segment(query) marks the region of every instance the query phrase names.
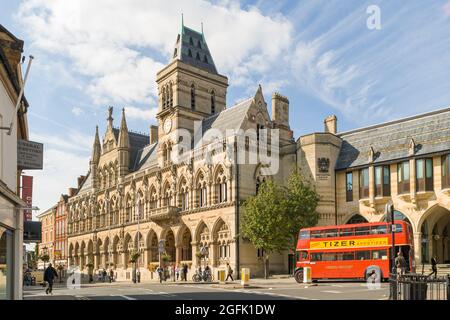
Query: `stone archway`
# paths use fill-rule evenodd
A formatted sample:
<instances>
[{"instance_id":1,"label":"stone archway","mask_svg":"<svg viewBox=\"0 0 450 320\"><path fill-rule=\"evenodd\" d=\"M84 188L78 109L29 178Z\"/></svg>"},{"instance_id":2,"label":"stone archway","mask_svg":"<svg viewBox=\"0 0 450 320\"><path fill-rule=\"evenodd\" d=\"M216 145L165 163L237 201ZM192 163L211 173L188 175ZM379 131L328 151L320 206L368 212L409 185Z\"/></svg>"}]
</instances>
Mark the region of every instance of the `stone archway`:
<instances>
[{"instance_id":1,"label":"stone archway","mask_svg":"<svg viewBox=\"0 0 450 320\"><path fill-rule=\"evenodd\" d=\"M367 219L360 214L354 214L343 224L352 224L363 223L370 222Z\"/></svg>"},{"instance_id":2,"label":"stone archway","mask_svg":"<svg viewBox=\"0 0 450 320\"><path fill-rule=\"evenodd\" d=\"M450 241L449 237L450 223L450 211L449 209L439 205L435 205L427 210L422 216L418 224L417 230L420 230L419 236L417 240L415 238L416 256L416 260L422 263L430 263L431 257L436 256L438 263L443 263L450 262Z\"/></svg>"}]
</instances>

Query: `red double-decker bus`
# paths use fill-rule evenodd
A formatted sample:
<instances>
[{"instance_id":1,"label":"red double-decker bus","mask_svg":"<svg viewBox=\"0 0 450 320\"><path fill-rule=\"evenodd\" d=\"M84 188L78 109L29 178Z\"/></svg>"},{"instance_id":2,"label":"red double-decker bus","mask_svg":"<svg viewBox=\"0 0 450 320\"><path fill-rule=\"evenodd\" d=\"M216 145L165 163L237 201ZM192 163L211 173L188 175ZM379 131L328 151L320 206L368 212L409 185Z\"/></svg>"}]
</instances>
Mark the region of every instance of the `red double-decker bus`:
<instances>
[{"instance_id":1,"label":"red double-decker bus","mask_svg":"<svg viewBox=\"0 0 450 320\"><path fill-rule=\"evenodd\" d=\"M366 279L374 270L380 279L389 279L392 240L391 223L380 222L378 223L366 223L306 228L300 230L297 246L295 278L298 283L303 282L303 267L310 267L313 281L320 279ZM409 223L400 220L395 222L395 253L401 251L408 264L408 271L414 272L415 266L414 261L413 238L412 229Z\"/></svg>"}]
</instances>

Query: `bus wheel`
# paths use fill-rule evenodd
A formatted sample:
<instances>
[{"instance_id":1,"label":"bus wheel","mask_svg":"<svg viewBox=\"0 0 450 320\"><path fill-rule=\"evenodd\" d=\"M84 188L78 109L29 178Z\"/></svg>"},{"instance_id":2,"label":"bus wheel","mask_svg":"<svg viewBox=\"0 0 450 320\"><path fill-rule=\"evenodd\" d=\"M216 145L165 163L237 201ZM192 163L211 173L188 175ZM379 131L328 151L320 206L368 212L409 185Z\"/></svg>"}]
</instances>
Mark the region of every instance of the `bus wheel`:
<instances>
[{"instance_id":1,"label":"bus wheel","mask_svg":"<svg viewBox=\"0 0 450 320\"><path fill-rule=\"evenodd\" d=\"M299 269L295 271L294 277L297 283L303 283L303 270L301 269Z\"/></svg>"}]
</instances>

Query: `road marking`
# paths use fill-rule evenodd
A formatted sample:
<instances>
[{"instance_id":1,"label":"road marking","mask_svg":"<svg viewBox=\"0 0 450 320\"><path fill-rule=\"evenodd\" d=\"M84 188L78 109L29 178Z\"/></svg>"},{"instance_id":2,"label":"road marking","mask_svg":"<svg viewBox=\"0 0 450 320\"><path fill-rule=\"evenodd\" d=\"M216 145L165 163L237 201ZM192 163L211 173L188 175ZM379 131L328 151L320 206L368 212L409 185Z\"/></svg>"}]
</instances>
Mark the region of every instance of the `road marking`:
<instances>
[{"instance_id":1,"label":"road marking","mask_svg":"<svg viewBox=\"0 0 450 320\"><path fill-rule=\"evenodd\" d=\"M332 290L324 290L326 291L322 291L320 292L327 293L336 293L334 294L344 293L342 291Z\"/></svg>"}]
</instances>

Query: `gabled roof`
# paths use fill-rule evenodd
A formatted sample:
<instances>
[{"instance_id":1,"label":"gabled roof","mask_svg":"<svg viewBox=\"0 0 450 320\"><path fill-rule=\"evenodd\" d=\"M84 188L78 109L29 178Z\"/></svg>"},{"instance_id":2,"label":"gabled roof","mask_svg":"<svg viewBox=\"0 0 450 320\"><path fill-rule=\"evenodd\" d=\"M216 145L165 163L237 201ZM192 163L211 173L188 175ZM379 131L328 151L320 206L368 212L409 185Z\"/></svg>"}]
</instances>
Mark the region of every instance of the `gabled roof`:
<instances>
[{"instance_id":1,"label":"gabled roof","mask_svg":"<svg viewBox=\"0 0 450 320\"><path fill-rule=\"evenodd\" d=\"M235 105L220 112L202 120L202 135L211 128L220 130L224 135L227 129L232 129L237 130L241 128L244 119L253 101L253 97L252 97L240 102Z\"/></svg>"},{"instance_id":2,"label":"gabled roof","mask_svg":"<svg viewBox=\"0 0 450 320\"><path fill-rule=\"evenodd\" d=\"M76 194L77 195L79 195L87 191L91 191L90 190L92 187L92 178L89 170L86 176L86 177L82 183L81 187L79 189Z\"/></svg>"},{"instance_id":3,"label":"gabled roof","mask_svg":"<svg viewBox=\"0 0 450 320\"><path fill-rule=\"evenodd\" d=\"M157 160L157 148L158 144L156 141L154 144L148 145L141 149L137 151L136 159L132 171L135 171L148 168L157 165L158 161Z\"/></svg>"},{"instance_id":4,"label":"gabled roof","mask_svg":"<svg viewBox=\"0 0 450 320\"><path fill-rule=\"evenodd\" d=\"M373 148L374 156L374 163L386 162L409 157L411 139L413 139L415 146L415 156L441 152L450 150L450 108L439 110L419 115L351 131L337 134L343 141L339 156L336 165L336 170L365 165L369 164L370 148Z\"/></svg>"},{"instance_id":5,"label":"gabled roof","mask_svg":"<svg viewBox=\"0 0 450 320\"><path fill-rule=\"evenodd\" d=\"M182 25L180 34L178 34L174 49L172 60L180 60L185 63L208 71L215 74L218 73L211 54L208 47L203 34Z\"/></svg>"}]
</instances>

